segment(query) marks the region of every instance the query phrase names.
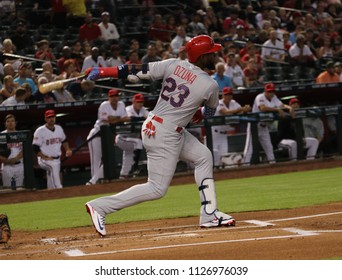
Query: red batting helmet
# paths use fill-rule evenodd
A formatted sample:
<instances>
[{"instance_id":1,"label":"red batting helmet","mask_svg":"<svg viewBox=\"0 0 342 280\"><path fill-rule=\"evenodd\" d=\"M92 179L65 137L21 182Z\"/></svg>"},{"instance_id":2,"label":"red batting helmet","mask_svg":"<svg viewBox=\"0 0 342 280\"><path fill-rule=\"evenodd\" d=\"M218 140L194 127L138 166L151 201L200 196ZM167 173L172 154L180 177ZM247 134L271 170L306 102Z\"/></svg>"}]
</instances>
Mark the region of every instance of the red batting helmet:
<instances>
[{"instance_id":1,"label":"red batting helmet","mask_svg":"<svg viewBox=\"0 0 342 280\"><path fill-rule=\"evenodd\" d=\"M222 46L223 45L214 43L214 41L210 36L206 35L200 35L193 38L189 41L188 41L186 45L186 49L188 57L189 62L196 62L200 56L204 54L213 53L218 51L221 50Z\"/></svg>"}]
</instances>

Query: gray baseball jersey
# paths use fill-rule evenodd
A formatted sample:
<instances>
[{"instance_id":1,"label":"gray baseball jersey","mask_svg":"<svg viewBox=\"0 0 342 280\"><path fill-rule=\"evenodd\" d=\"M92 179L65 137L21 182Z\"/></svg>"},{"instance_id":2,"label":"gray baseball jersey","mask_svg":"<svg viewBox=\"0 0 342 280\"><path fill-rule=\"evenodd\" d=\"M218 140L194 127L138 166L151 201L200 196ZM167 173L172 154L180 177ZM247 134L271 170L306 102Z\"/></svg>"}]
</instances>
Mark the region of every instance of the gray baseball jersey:
<instances>
[{"instance_id":1,"label":"gray baseball jersey","mask_svg":"<svg viewBox=\"0 0 342 280\"><path fill-rule=\"evenodd\" d=\"M172 179L179 159L193 163L195 167L194 173L196 182L199 187L208 178L213 178L213 163L211 151L189 132L182 128L188 124L198 108L204 103L211 108L216 108L219 102L218 95L219 90L218 85L209 75L198 67L186 61L174 59L170 59L158 62L149 63L150 76L154 79L163 79L162 88L156 106L145 121L142 128L142 140L147 153L149 174L147 183L136 185L115 195L99 198L89 202L102 216L145 201L157 199L165 195ZM212 208L216 209L216 195L210 195L211 204ZM202 209L201 216L205 215Z\"/></svg>"}]
</instances>

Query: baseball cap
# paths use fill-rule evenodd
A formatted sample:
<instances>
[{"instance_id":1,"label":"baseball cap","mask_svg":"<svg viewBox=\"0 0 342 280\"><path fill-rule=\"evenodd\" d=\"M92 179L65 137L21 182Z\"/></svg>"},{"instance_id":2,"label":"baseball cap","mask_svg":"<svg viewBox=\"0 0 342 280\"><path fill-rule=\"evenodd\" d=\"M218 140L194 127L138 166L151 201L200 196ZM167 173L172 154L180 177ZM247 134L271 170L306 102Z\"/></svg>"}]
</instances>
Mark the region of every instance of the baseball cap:
<instances>
[{"instance_id":1,"label":"baseball cap","mask_svg":"<svg viewBox=\"0 0 342 280\"><path fill-rule=\"evenodd\" d=\"M45 112L45 118L53 117L57 116L56 115L54 110L48 110L46 111Z\"/></svg>"},{"instance_id":2,"label":"baseball cap","mask_svg":"<svg viewBox=\"0 0 342 280\"><path fill-rule=\"evenodd\" d=\"M109 16L109 12L105 11L101 13L101 16Z\"/></svg>"},{"instance_id":3,"label":"baseball cap","mask_svg":"<svg viewBox=\"0 0 342 280\"><path fill-rule=\"evenodd\" d=\"M115 89L112 89L108 91L108 95L109 97L116 96L120 96L121 94L121 92L120 91Z\"/></svg>"},{"instance_id":4,"label":"baseball cap","mask_svg":"<svg viewBox=\"0 0 342 280\"><path fill-rule=\"evenodd\" d=\"M139 93L137 95L136 93L133 97L133 102L144 102L144 98L143 94Z\"/></svg>"},{"instance_id":5,"label":"baseball cap","mask_svg":"<svg viewBox=\"0 0 342 280\"><path fill-rule=\"evenodd\" d=\"M271 92L275 91L275 84L271 83L267 83L265 86L265 92Z\"/></svg>"},{"instance_id":6,"label":"baseball cap","mask_svg":"<svg viewBox=\"0 0 342 280\"><path fill-rule=\"evenodd\" d=\"M290 99L289 104L290 105L294 104L295 103L301 104L300 103L299 99L295 98L291 98L293 99Z\"/></svg>"},{"instance_id":7,"label":"baseball cap","mask_svg":"<svg viewBox=\"0 0 342 280\"><path fill-rule=\"evenodd\" d=\"M224 95L229 95L227 94L232 95L233 93L233 91L231 87L224 87L222 91L223 96Z\"/></svg>"}]
</instances>

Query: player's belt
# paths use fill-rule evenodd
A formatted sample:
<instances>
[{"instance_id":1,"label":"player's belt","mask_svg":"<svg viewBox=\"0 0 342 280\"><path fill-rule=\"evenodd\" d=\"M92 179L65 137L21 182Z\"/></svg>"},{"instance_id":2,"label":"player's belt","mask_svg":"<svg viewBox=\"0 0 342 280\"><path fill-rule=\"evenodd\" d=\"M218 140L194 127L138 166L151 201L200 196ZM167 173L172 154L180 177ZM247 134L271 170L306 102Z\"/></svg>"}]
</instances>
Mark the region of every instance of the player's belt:
<instances>
[{"instance_id":1,"label":"player's belt","mask_svg":"<svg viewBox=\"0 0 342 280\"><path fill-rule=\"evenodd\" d=\"M266 128L268 126L265 124L259 123L259 124L261 127Z\"/></svg>"},{"instance_id":2,"label":"player's belt","mask_svg":"<svg viewBox=\"0 0 342 280\"><path fill-rule=\"evenodd\" d=\"M220 131L215 129L214 132L221 134L227 134L227 132L225 131Z\"/></svg>"},{"instance_id":3,"label":"player's belt","mask_svg":"<svg viewBox=\"0 0 342 280\"><path fill-rule=\"evenodd\" d=\"M154 120L160 123L161 124L163 124L163 120L162 118L155 115L152 117L152 120ZM181 127L176 126L178 127L175 128L176 132L181 133L183 130L183 128Z\"/></svg>"},{"instance_id":4,"label":"player's belt","mask_svg":"<svg viewBox=\"0 0 342 280\"><path fill-rule=\"evenodd\" d=\"M60 157L61 156L58 156L54 157L51 158L55 159L59 159Z\"/></svg>"}]
</instances>

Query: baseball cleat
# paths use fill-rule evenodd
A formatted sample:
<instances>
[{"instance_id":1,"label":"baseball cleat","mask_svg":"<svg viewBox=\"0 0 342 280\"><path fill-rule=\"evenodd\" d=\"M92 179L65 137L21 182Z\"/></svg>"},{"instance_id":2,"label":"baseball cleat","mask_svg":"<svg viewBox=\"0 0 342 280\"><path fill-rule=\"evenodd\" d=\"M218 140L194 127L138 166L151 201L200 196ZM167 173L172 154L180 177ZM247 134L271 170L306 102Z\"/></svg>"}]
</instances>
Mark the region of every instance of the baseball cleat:
<instances>
[{"instance_id":1,"label":"baseball cleat","mask_svg":"<svg viewBox=\"0 0 342 280\"><path fill-rule=\"evenodd\" d=\"M85 204L87 211L91 217L93 225L94 225L96 231L100 236L104 236L106 235L105 224L105 216L100 215L89 203L87 203Z\"/></svg>"},{"instance_id":2,"label":"baseball cleat","mask_svg":"<svg viewBox=\"0 0 342 280\"><path fill-rule=\"evenodd\" d=\"M207 217L201 217L200 222L200 227L207 228L213 227L230 226L235 226L235 219L231 216L221 212L217 211L212 215Z\"/></svg>"}]
</instances>

